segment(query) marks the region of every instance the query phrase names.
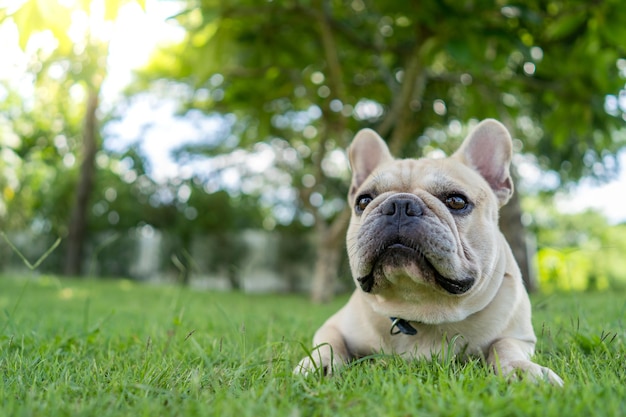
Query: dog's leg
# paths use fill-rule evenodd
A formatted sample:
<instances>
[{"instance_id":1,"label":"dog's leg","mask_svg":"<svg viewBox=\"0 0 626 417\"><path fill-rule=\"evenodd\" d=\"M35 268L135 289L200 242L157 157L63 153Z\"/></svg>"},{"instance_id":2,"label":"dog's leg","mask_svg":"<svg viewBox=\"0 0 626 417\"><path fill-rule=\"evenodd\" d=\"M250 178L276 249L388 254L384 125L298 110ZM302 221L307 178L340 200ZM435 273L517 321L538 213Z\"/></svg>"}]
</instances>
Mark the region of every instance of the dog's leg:
<instances>
[{"instance_id":1,"label":"dog's leg","mask_svg":"<svg viewBox=\"0 0 626 417\"><path fill-rule=\"evenodd\" d=\"M316 333L313 340L314 349L311 351L310 355L301 360L294 370L295 373L307 374L319 370L325 375L330 375L344 364L349 361L351 356L343 336L336 324L337 314L328 320Z\"/></svg>"},{"instance_id":2,"label":"dog's leg","mask_svg":"<svg viewBox=\"0 0 626 417\"><path fill-rule=\"evenodd\" d=\"M550 369L539 365L531 361L530 358L534 350L534 343L512 338L504 338L498 340L491 345L487 360L497 373L507 376L517 377L516 372L521 372L521 377L527 377L534 381L546 380L554 385L563 386L563 380L554 372Z\"/></svg>"}]
</instances>

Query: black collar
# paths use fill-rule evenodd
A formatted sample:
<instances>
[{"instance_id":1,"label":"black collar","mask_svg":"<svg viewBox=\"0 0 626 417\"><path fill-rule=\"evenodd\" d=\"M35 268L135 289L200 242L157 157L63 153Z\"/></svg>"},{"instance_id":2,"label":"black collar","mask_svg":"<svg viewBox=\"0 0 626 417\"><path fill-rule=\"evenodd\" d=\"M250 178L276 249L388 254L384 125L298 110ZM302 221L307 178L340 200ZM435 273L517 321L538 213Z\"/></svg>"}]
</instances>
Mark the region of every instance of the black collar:
<instances>
[{"instance_id":1,"label":"black collar","mask_svg":"<svg viewBox=\"0 0 626 417\"><path fill-rule=\"evenodd\" d=\"M392 324L390 331L390 335L396 335L401 333L407 335L416 335L417 331L408 321L403 319L394 317L390 317Z\"/></svg>"}]
</instances>

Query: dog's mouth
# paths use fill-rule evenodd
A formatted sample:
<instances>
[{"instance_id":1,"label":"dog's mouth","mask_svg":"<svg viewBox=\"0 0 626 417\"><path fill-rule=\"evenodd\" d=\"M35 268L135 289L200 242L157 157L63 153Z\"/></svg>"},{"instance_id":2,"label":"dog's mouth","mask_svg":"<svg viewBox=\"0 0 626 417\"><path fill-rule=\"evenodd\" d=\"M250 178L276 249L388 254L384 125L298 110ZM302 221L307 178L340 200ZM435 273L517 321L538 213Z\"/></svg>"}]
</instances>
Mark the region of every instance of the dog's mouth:
<instances>
[{"instance_id":1,"label":"dog's mouth","mask_svg":"<svg viewBox=\"0 0 626 417\"><path fill-rule=\"evenodd\" d=\"M370 272L364 276L357 278L358 283L363 291L368 293L371 292L376 282L375 275L381 268L382 260L390 256L407 258L418 264L420 269L426 275L432 276L435 282L443 289L449 293L455 295L461 295L467 292L473 285L476 280L472 277L465 277L461 279L453 279L443 276L437 269L420 250L406 245L402 243L393 243L387 247L373 260Z\"/></svg>"}]
</instances>

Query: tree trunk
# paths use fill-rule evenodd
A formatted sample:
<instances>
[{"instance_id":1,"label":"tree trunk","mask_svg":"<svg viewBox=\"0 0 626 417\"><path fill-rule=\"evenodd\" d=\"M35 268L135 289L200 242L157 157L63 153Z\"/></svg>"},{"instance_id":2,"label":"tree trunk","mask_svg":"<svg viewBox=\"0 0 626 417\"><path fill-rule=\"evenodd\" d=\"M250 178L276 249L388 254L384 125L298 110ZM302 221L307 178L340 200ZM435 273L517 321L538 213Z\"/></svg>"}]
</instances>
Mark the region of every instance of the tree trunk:
<instances>
[{"instance_id":1,"label":"tree trunk","mask_svg":"<svg viewBox=\"0 0 626 417\"><path fill-rule=\"evenodd\" d=\"M312 301L316 303L322 303L329 302L334 297L335 291L335 285L338 279L339 260L340 258L339 250L331 246L322 243L327 241L327 236L319 236L319 241L317 249L317 256L311 292Z\"/></svg>"},{"instance_id":2,"label":"tree trunk","mask_svg":"<svg viewBox=\"0 0 626 417\"><path fill-rule=\"evenodd\" d=\"M87 219L88 205L93 187L95 172L95 158L97 150L97 120L96 113L98 106L98 90L90 89L88 94L84 128L82 149L83 157L80 170L68 231L64 269L64 274L72 276L81 275L85 242L87 235Z\"/></svg>"},{"instance_id":3,"label":"tree trunk","mask_svg":"<svg viewBox=\"0 0 626 417\"><path fill-rule=\"evenodd\" d=\"M338 215L330 226L325 224L317 227L316 261L311 291L311 298L314 303L323 303L328 302L335 296L335 287L338 280L338 273L340 265L342 251L345 246L345 236L351 211L346 209Z\"/></svg>"},{"instance_id":4,"label":"tree trunk","mask_svg":"<svg viewBox=\"0 0 626 417\"><path fill-rule=\"evenodd\" d=\"M525 228L522 222L522 211L520 202L519 193L515 192L509 202L500 211L500 218L499 222L500 228L511 247L514 256L520 268L525 286L528 292L534 292L537 288L536 274L531 261L534 254L527 237Z\"/></svg>"},{"instance_id":5,"label":"tree trunk","mask_svg":"<svg viewBox=\"0 0 626 417\"><path fill-rule=\"evenodd\" d=\"M346 118L339 113L332 111L330 107L331 101L336 99L343 103L347 103L341 63L339 52L330 22L330 3L322 0L312 2L315 10L314 17L317 23L322 48L327 66L327 77L331 93L322 106L322 115L325 127L320 134L320 139L317 151L313 159L314 163L316 184L321 184L326 180L322 165L326 151L326 144L332 135L340 144L346 127ZM310 192L305 190L302 194L304 204L314 213L316 234L316 260L313 279L310 293L312 301L317 303L328 302L334 297L341 257L341 252L344 248L345 234L350 214L349 210L344 210L329 225L320 213L318 207L313 207L309 201Z\"/></svg>"}]
</instances>

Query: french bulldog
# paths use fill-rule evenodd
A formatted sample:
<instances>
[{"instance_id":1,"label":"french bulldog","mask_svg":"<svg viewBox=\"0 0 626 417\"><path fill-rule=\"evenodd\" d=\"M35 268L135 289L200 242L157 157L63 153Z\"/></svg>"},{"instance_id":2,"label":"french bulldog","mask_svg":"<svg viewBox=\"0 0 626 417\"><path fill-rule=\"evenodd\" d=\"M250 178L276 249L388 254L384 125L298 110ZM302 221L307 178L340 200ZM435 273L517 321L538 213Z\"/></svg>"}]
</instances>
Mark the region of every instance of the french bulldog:
<instances>
[{"instance_id":1,"label":"french bulldog","mask_svg":"<svg viewBox=\"0 0 626 417\"><path fill-rule=\"evenodd\" d=\"M319 371L330 375L352 360L380 352L397 354L408 359L423 358L432 359L451 352L461 357L476 356L484 358L497 374L546 381L560 386L564 383L555 372L532 361L536 340L531 321L530 301L522 281L520 270L504 237L498 227L499 208L506 204L514 191L509 169L512 156L512 140L506 128L497 120L487 119L478 124L453 155L443 159L394 159L385 143L376 132L367 128L358 132L348 150L352 179L348 200L353 212L347 234L347 247L350 265L356 289L346 305L327 320L315 334L313 351L298 364L295 371L301 373Z\"/></svg>"}]
</instances>

